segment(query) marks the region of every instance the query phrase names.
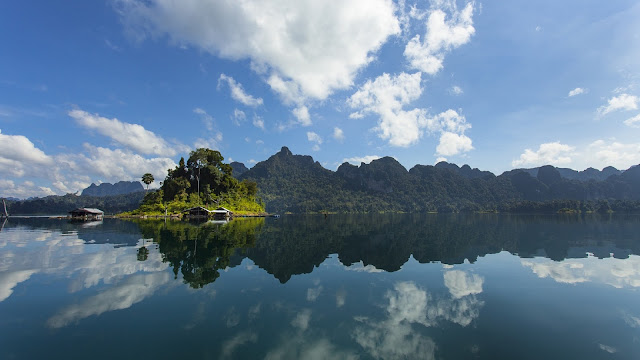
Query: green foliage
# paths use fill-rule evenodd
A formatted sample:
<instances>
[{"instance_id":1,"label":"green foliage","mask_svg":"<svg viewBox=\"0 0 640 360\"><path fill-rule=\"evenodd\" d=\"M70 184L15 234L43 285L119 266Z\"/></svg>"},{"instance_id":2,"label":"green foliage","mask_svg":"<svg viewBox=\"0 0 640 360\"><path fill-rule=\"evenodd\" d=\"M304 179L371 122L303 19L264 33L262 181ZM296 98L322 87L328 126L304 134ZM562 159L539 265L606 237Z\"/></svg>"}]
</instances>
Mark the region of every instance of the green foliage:
<instances>
[{"instance_id":1,"label":"green foliage","mask_svg":"<svg viewBox=\"0 0 640 360\"><path fill-rule=\"evenodd\" d=\"M523 170L515 170L498 176L465 166L459 168L454 164L440 163L435 166L417 165L408 171L393 158L385 157L357 167L346 163L340 166L336 172L325 169L309 156L293 155L286 147L277 153L241 175L239 179L254 180L259 186L258 196L264 199L268 212L289 213L321 213L326 212L349 213L419 213L434 212L445 213L468 212L577 212L640 211L640 166L632 168L619 175L611 175L604 181L580 181L563 178L556 167L546 166L539 169L535 178ZM606 207L605 200L609 205L618 200L619 207Z\"/></svg>"},{"instance_id":2,"label":"green foliage","mask_svg":"<svg viewBox=\"0 0 640 360\"><path fill-rule=\"evenodd\" d=\"M78 196L73 194L69 194L62 196L49 196L45 197L19 201L7 201L7 206L9 214L14 215L31 215L35 214L52 215L65 215L70 211L79 207L96 208L103 210L107 214L114 214L132 210L138 208L145 195L144 191L126 194L105 196Z\"/></svg>"},{"instance_id":3,"label":"green foliage","mask_svg":"<svg viewBox=\"0 0 640 360\"><path fill-rule=\"evenodd\" d=\"M239 181L232 176L232 169L230 165L223 162L224 158L218 151L202 148L191 152L186 164L183 157L175 169L170 169L161 189L147 194L140 208L130 213L136 215L142 214L153 215L164 214L165 210L170 214L179 213L185 209L197 206L202 206L212 209L223 206L235 212L244 212L259 213L264 212L264 205L257 195L257 184L251 180Z\"/></svg>"},{"instance_id":4,"label":"green foliage","mask_svg":"<svg viewBox=\"0 0 640 360\"><path fill-rule=\"evenodd\" d=\"M142 177L142 182L146 184L147 186L147 191L149 186L154 180L155 180L152 174L150 173L145 173Z\"/></svg>"}]
</instances>

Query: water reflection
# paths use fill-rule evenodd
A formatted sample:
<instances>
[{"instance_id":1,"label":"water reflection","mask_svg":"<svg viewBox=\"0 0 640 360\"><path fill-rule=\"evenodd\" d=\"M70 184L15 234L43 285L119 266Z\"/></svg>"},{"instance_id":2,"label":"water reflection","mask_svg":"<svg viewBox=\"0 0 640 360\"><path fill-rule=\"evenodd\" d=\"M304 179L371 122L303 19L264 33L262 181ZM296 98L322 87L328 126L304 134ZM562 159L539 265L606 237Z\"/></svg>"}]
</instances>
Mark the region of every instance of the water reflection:
<instances>
[{"instance_id":1,"label":"water reflection","mask_svg":"<svg viewBox=\"0 0 640 360\"><path fill-rule=\"evenodd\" d=\"M507 338L514 343L528 344L534 332L539 342L552 343L562 328L565 345L534 346L529 355L534 358L561 356L550 349L566 346L565 357L584 358L608 352L624 358L639 347L640 309L636 290L640 285L640 223L633 217L437 216L395 216L293 217L233 220L227 223L192 223L169 221L121 221L110 219L95 223L73 223L57 219L10 219L0 234L0 311L7 315L0 323L0 331L18 344L20 339L7 331L13 323L43 338L57 334L55 348L71 357L82 357L70 351L75 328L98 334L122 334L123 339L135 336L134 329L162 338L151 325L162 319L173 341L192 344L198 358L318 358L369 359L464 357L521 357L521 353L494 339ZM163 349L162 357L185 357L184 349ZM104 357L115 356L97 336L91 344L104 351ZM24 359L47 355L22 349ZM21 303L38 305L38 315L29 315L32 310ZM130 356L150 356L131 349ZM578 345L595 338L583 349ZM10 353L0 349L0 359ZM560 313L564 322L553 321Z\"/></svg>"}]
</instances>

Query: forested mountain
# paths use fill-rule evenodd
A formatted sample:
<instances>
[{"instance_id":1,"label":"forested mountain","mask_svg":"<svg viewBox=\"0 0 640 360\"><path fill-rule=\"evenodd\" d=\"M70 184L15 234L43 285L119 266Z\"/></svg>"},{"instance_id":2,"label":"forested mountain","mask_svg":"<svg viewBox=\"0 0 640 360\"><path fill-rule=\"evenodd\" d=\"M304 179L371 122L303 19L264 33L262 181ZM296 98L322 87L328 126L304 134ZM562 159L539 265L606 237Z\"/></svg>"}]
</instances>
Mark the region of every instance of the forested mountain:
<instances>
[{"instance_id":1,"label":"forested mountain","mask_svg":"<svg viewBox=\"0 0 640 360\"><path fill-rule=\"evenodd\" d=\"M562 178L572 180L585 181L594 180L599 181L603 181L613 175L619 175L624 172L611 166L607 166L601 171L593 168L589 168L582 171L577 171L572 169L566 168L556 168L560 174ZM531 176L536 177L541 166L536 168L522 169L516 169L529 173Z\"/></svg>"},{"instance_id":2,"label":"forested mountain","mask_svg":"<svg viewBox=\"0 0 640 360\"><path fill-rule=\"evenodd\" d=\"M229 164L230 165L232 169L232 173L235 178L237 178L245 172L249 170L243 163L238 162L234 161Z\"/></svg>"},{"instance_id":3,"label":"forested mountain","mask_svg":"<svg viewBox=\"0 0 640 360\"><path fill-rule=\"evenodd\" d=\"M10 215L67 215L68 212L79 207L96 208L103 210L107 214L114 214L134 209L139 206L145 194L143 191L133 193L107 196L79 196L72 194L61 196L56 195L19 201L8 201L7 204L8 211Z\"/></svg>"},{"instance_id":4,"label":"forested mountain","mask_svg":"<svg viewBox=\"0 0 640 360\"><path fill-rule=\"evenodd\" d=\"M139 181L120 181L114 184L108 183L104 183L97 185L93 183L88 187L82 191L81 196L101 196L118 195L131 193L143 191L144 189L142 185Z\"/></svg>"},{"instance_id":5,"label":"forested mountain","mask_svg":"<svg viewBox=\"0 0 640 360\"><path fill-rule=\"evenodd\" d=\"M609 174L603 182L595 179L579 180L574 177L584 174L594 174L595 169L572 173L552 166L544 166L536 169L534 177L529 170L512 170L496 176L490 172L442 162L434 166L416 165L408 171L392 157L386 157L358 166L344 163L334 172L324 168L310 156L294 155L285 146L279 152L240 175L239 179L251 179L258 184L259 194L265 202L267 211L301 213L314 212L429 212L486 211L537 211L541 210L600 211L637 209L640 198L640 166L633 167L626 171L615 173L614 168L605 168L598 176ZM573 174L574 178L567 178L564 174Z\"/></svg>"}]
</instances>

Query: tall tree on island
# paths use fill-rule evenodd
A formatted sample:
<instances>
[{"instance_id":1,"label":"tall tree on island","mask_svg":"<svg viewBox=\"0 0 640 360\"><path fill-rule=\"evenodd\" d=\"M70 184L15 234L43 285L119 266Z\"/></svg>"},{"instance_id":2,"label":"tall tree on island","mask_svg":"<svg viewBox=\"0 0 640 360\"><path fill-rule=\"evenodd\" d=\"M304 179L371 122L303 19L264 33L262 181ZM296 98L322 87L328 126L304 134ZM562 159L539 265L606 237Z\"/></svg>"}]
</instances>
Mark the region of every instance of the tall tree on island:
<instances>
[{"instance_id":1,"label":"tall tree on island","mask_svg":"<svg viewBox=\"0 0 640 360\"><path fill-rule=\"evenodd\" d=\"M149 185L155 180L152 174L150 173L145 173L142 177L142 182L144 182L147 186L147 190L148 192Z\"/></svg>"}]
</instances>

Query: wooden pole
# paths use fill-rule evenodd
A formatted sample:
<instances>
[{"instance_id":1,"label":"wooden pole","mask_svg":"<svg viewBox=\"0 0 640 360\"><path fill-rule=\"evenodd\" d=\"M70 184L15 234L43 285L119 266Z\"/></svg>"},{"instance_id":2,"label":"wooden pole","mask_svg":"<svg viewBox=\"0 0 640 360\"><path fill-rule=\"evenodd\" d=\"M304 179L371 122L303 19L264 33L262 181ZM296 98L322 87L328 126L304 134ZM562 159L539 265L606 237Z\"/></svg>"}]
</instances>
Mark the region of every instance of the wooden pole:
<instances>
[{"instance_id":1,"label":"wooden pole","mask_svg":"<svg viewBox=\"0 0 640 360\"><path fill-rule=\"evenodd\" d=\"M9 216L9 215L7 211L5 200L6 199L1 200L3 201L4 212L4 216L8 218Z\"/></svg>"}]
</instances>

